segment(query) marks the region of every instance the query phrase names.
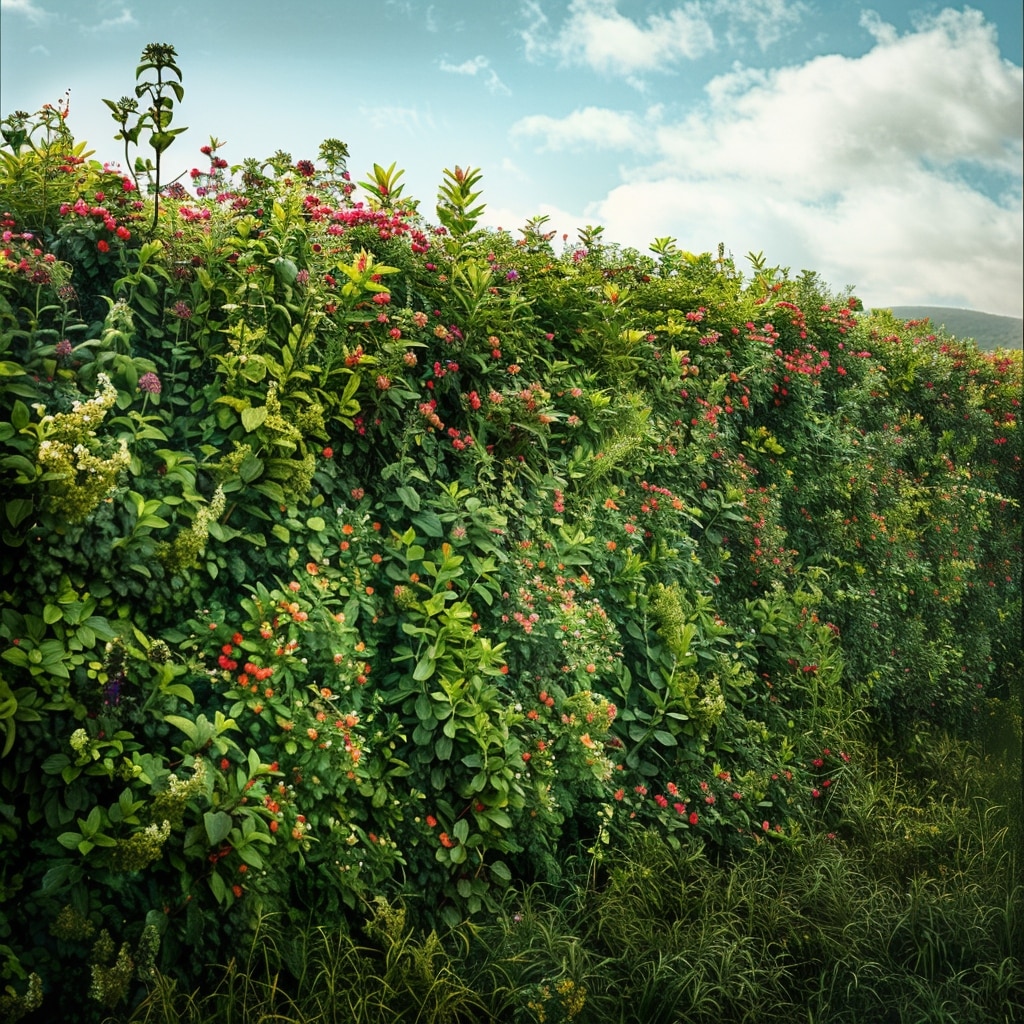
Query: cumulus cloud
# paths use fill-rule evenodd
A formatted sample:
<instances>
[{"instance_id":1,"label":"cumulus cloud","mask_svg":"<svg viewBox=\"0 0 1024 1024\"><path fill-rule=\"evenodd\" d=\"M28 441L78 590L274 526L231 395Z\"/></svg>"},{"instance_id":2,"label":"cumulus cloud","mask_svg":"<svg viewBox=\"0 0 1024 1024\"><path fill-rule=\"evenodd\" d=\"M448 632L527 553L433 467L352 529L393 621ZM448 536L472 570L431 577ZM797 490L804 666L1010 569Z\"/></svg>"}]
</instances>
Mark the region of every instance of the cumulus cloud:
<instances>
[{"instance_id":1,"label":"cumulus cloud","mask_svg":"<svg viewBox=\"0 0 1024 1024\"><path fill-rule=\"evenodd\" d=\"M679 59L693 59L714 48L714 36L700 3L688 2L666 14L651 15L642 25L623 15L617 10L617 0L571 0L566 22L554 37L546 40L540 35L549 22L533 4L533 23L524 34L528 55L552 54L568 64L584 64L597 71L626 75L663 70Z\"/></svg>"},{"instance_id":2,"label":"cumulus cloud","mask_svg":"<svg viewBox=\"0 0 1024 1024\"><path fill-rule=\"evenodd\" d=\"M440 70L447 73L474 76L480 75L489 91L496 94L510 95L511 91L503 82L491 66L488 58L482 55L475 57L458 64L453 64L445 60L441 61L439 65Z\"/></svg>"},{"instance_id":3,"label":"cumulus cloud","mask_svg":"<svg viewBox=\"0 0 1024 1024\"><path fill-rule=\"evenodd\" d=\"M521 33L528 59L539 60L550 56L568 65L582 65L599 72L624 77L631 85L642 86L644 75L669 71L680 62L695 60L717 49L717 32L735 48L753 38L762 51L768 49L800 21L807 9L800 0L689 0L662 13L651 14L642 22L619 12L619 0L571 0L564 23L553 33L549 19L534 0L524 5L528 23Z\"/></svg>"},{"instance_id":4,"label":"cumulus cloud","mask_svg":"<svg viewBox=\"0 0 1024 1024\"><path fill-rule=\"evenodd\" d=\"M594 107L579 109L562 118L540 115L528 115L515 123L510 130L513 136L540 137L542 150L577 149L581 148L618 149L637 151L648 151L655 142L653 129L662 108L657 106L649 109L645 118L632 113Z\"/></svg>"},{"instance_id":5,"label":"cumulus cloud","mask_svg":"<svg viewBox=\"0 0 1024 1024\"><path fill-rule=\"evenodd\" d=\"M99 34L119 28L132 27L138 26L138 22L129 8L123 6L118 14L104 19L98 23L90 25L82 25L82 31L91 34Z\"/></svg>"},{"instance_id":6,"label":"cumulus cloud","mask_svg":"<svg viewBox=\"0 0 1024 1024\"><path fill-rule=\"evenodd\" d=\"M579 109L565 118L525 117L513 129L519 137L538 136L545 148L601 145L636 151L640 142L651 155L623 173L623 183L584 212L606 224L608 236L645 249L651 238L671 230L685 248L707 250L722 241L738 253L764 248L773 262L816 269L837 285L854 284L874 302L896 303L927 291L934 301L1021 316L1022 235L1020 174L1024 109L1023 69L1000 58L994 30L980 12L944 10L902 35L871 12L861 20L874 45L861 57L820 56L803 64L766 71L737 68L710 81L699 106L676 117L647 118L628 110Z\"/></svg>"},{"instance_id":7,"label":"cumulus cloud","mask_svg":"<svg viewBox=\"0 0 1024 1024\"><path fill-rule=\"evenodd\" d=\"M47 11L32 0L0 0L0 9L5 14L15 14L23 16L33 25L42 25L57 15Z\"/></svg>"},{"instance_id":8,"label":"cumulus cloud","mask_svg":"<svg viewBox=\"0 0 1024 1024\"><path fill-rule=\"evenodd\" d=\"M481 225L497 230L501 229L509 232L516 238L520 237L527 222L535 218L546 217L542 230L554 233L552 243L557 250L569 237L575 237L576 229L587 221L582 211L569 211L551 203L541 203L527 211L509 206L488 205L481 219Z\"/></svg>"},{"instance_id":9,"label":"cumulus cloud","mask_svg":"<svg viewBox=\"0 0 1024 1024\"><path fill-rule=\"evenodd\" d=\"M761 50L766 51L780 40L788 30L796 27L808 10L804 3L787 0L722 0L711 4L708 9L710 14L715 14L725 21L724 36L731 46L739 46L751 34Z\"/></svg>"}]
</instances>

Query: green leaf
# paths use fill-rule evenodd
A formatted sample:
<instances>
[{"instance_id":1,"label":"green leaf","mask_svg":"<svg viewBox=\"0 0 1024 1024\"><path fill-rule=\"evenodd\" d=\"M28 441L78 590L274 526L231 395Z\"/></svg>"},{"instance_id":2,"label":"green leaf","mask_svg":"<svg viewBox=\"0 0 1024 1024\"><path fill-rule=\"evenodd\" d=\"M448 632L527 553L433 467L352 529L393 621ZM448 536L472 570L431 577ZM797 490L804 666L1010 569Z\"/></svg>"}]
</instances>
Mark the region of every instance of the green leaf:
<instances>
[{"instance_id":1,"label":"green leaf","mask_svg":"<svg viewBox=\"0 0 1024 1024\"><path fill-rule=\"evenodd\" d=\"M437 514L430 510L426 510L411 518L413 523L427 536L438 538L443 537L444 531L443 525Z\"/></svg>"},{"instance_id":2,"label":"green leaf","mask_svg":"<svg viewBox=\"0 0 1024 1024\"><path fill-rule=\"evenodd\" d=\"M209 877L209 884L215 898L220 902L226 901L228 891L225 883L221 876L215 871Z\"/></svg>"},{"instance_id":3,"label":"green leaf","mask_svg":"<svg viewBox=\"0 0 1024 1024\"><path fill-rule=\"evenodd\" d=\"M41 767L44 773L54 775L60 774L62 770L70 764L70 760L66 754L52 754L43 761Z\"/></svg>"},{"instance_id":4,"label":"green leaf","mask_svg":"<svg viewBox=\"0 0 1024 1024\"><path fill-rule=\"evenodd\" d=\"M21 431L28 425L30 418L29 410L25 403L16 400L11 410L11 423L16 431Z\"/></svg>"},{"instance_id":5,"label":"green leaf","mask_svg":"<svg viewBox=\"0 0 1024 1024\"><path fill-rule=\"evenodd\" d=\"M238 847L237 851L242 861L250 866L258 869L262 869L264 863L260 854L251 844Z\"/></svg>"},{"instance_id":6,"label":"green leaf","mask_svg":"<svg viewBox=\"0 0 1024 1024\"><path fill-rule=\"evenodd\" d=\"M423 656L417 664L413 674L414 681L424 681L430 678L434 674L436 661L433 657L428 654Z\"/></svg>"},{"instance_id":7,"label":"green leaf","mask_svg":"<svg viewBox=\"0 0 1024 1024\"><path fill-rule=\"evenodd\" d=\"M260 407L247 407L241 411L241 417L243 428L248 432L253 432L265 422L268 414L268 410L266 406Z\"/></svg>"},{"instance_id":8,"label":"green leaf","mask_svg":"<svg viewBox=\"0 0 1024 1024\"><path fill-rule=\"evenodd\" d=\"M422 721L433 721L433 707L428 696L422 692L417 698L415 705L415 710L417 717Z\"/></svg>"},{"instance_id":9,"label":"green leaf","mask_svg":"<svg viewBox=\"0 0 1024 1024\"><path fill-rule=\"evenodd\" d=\"M510 882L512 877L511 871L503 861L496 861L490 865L490 869L493 876L505 883Z\"/></svg>"},{"instance_id":10,"label":"green leaf","mask_svg":"<svg viewBox=\"0 0 1024 1024\"><path fill-rule=\"evenodd\" d=\"M30 499L22 498L9 499L5 504L5 515L12 526L17 526L30 515L34 507L33 503Z\"/></svg>"},{"instance_id":11,"label":"green leaf","mask_svg":"<svg viewBox=\"0 0 1024 1024\"><path fill-rule=\"evenodd\" d=\"M397 494L405 506L412 511L419 511L420 507L420 498L418 493L410 487L403 485L396 489Z\"/></svg>"},{"instance_id":12,"label":"green leaf","mask_svg":"<svg viewBox=\"0 0 1024 1024\"><path fill-rule=\"evenodd\" d=\"M232 819L230 815L221 811L215 812L205 812L203 818L207 836L211 846L217 846L229 835L232 827Z\"/></svg>"},{"instance_id":13,"label":"green leaf","mask_svg":"<svg viewBox=\"0 0 1024 1024\"><path fill-rule=\"evenodd\" d=\"M170 725L174 726L186 734L191 741L195 742L198 736L198 729L196 723L186 718L175 715L166 715L165 719Z\"/></svg>"}]
</instances>

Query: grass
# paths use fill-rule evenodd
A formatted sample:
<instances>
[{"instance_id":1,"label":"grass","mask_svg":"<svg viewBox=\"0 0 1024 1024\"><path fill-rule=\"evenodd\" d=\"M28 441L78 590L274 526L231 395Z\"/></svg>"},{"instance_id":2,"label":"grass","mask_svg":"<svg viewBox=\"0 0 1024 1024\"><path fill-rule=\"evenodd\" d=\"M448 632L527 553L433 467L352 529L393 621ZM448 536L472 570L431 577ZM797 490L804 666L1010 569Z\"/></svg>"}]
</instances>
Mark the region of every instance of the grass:
<instances>
[{"instance_id":1,"label":"grass","mask_svg":"<svg viewBox=\"0 0 1024 1024\"><path fill-rule=\"evenodd\" d=\"M536 887L511 892L497 917L440 935L412 927L402 907L379 900L368 910L361 937L322 923L291 931L273 916L256 921L248 957L219 967L209 985L188 992L159 976L145 1001L125 1020L135 1024L294 1022L298 1024L459 1024L463 1022L629 1024L720 1024L745 1022L1006 1024L1024 1018L1024 925L1019 853L1010 818L1019 816L1019 762L1014 766L1011 748L993 753L939 735L900 759L878 755L860 771L835 831L768 843L734 862L718 863L698 849L680 854L651 833L638 830L623 849L597 862L583 854L572 866L576 879L558 891ZM1009 802L993 803L994 790Z\"/></svg>"}]
</instances>

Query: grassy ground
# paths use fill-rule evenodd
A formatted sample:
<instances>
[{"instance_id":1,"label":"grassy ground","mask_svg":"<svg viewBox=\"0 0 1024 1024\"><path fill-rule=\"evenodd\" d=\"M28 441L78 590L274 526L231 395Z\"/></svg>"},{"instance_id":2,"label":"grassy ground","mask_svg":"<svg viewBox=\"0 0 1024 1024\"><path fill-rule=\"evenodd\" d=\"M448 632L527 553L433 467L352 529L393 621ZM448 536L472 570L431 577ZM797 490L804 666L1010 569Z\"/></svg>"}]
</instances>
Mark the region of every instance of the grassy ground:
<instances>
[{"instance_id":1,"label":"grassy ground","mask_svg":"<svg viewBox=\"0 0 1024 1024\"><path fill-rule=\"evenodd\" d=\"M229 1024L233 1022L545 1022L685 1024L736 1022L930 1022L1005 1024L1024 1019L1024 880L1021 876L1020 750L1013 731L989 749L939 736L919 738L915 750L896 758L869 747L861 752L859 776L832 832L806 833L779 845L767 843L736 862L722 864L699 849L674 851L658 836L638 830L625 850L580 853L571 865L575 880L558 893L537 887L510 893L500 914L444 935L422 934L407 923L405 908L382 901L371 908L358 935L318 922L297 930L269 917L257 922L249 952L214 971L209 985L188 993L162 977L130 1018L131 1024Z\"/></svg>"}]
</instances>

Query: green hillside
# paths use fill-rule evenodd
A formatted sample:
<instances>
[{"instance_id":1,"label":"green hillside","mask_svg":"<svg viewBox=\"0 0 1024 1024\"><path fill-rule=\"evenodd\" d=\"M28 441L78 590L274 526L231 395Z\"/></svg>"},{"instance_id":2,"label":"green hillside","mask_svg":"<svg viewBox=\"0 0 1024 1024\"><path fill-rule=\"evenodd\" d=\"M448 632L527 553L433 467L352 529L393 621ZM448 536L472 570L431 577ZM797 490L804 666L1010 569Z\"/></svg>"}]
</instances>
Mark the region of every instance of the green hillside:
<instances>
[{"instance_id":1,"label":"green hillside","mask_svg":"<svg viewBox=\"0 0 1024 1024\"><path fill-rule=\"evenodd\" d=\"M998 315L960 308L935 306L900 306L891 308L893 315L904 320L920 320L928 318L933 326L959 339L973 339L980 349L990 351L999 348L1021 349L1024 344L1024 319Z\"/></svg>"}]
</instances>

